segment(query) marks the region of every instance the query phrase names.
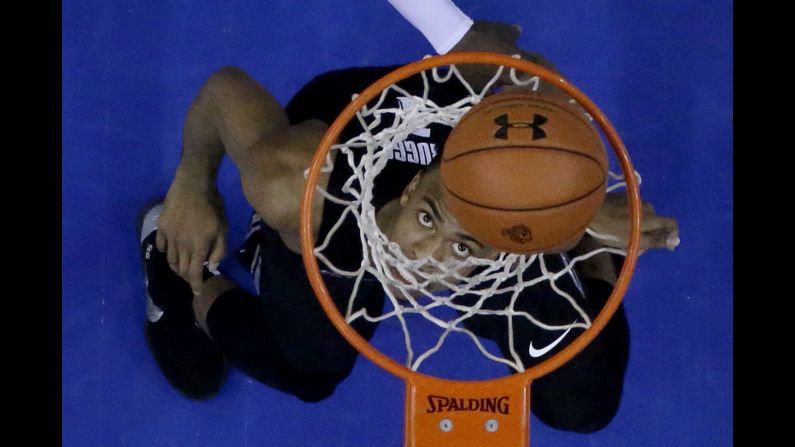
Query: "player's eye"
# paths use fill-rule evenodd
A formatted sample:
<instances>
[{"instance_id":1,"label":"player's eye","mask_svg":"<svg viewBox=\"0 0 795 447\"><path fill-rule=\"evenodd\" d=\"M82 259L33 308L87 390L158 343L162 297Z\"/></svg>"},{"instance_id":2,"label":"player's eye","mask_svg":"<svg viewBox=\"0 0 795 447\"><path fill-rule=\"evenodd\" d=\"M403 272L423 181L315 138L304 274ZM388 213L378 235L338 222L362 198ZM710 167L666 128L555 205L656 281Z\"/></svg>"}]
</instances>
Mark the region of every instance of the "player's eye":
<instances>
[{"instance_id":1,"label":"player's eye","mask_svg":"<svg viewBox=\"0 0 795 447\"><path fill-rule=\"evenodd\" d=\"M452 244L453 250L455 255L459 257L468 257L470 254L470 248L466 245L462 243L458 242L456 242Z\"/></svg>"},{"instance_id":2,"label":"player's eye","mask_svg":"<svg viewBox=\"0 0 795 447\"><path fill-rule=\"evenodd\" d=\"M418 213L418 219L419 223L425 227L430 228L434 227L433 226L433 220L429 213L422 211Z\"/></svg>"}]
</instances>

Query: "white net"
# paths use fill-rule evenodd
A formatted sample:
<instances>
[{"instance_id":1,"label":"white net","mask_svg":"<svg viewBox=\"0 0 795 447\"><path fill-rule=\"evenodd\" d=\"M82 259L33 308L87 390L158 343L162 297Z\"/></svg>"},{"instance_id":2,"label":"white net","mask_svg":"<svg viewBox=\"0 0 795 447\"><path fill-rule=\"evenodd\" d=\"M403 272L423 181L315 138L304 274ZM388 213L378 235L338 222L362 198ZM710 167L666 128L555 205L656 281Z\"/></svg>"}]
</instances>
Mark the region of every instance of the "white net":
<instances>
[{"instance_id":1,"label":"white net","mask_svg":"<svg viewBox=\"0 0 795 447\"><path fill-rule=\"evenodd\" d=\"M530 325L537 329L566 334L574 328L587 329L591 324L591 318L581 305L582 288L574 271L576 264L601 253L625 255L623 250L602 247L572 258L560 254L548 255L543 254L525 255L502 253L494 259L471 258L441 262L432 258L412 259L405 255L398 244L388 240L376 222L376 209L373 204L375 179L390 161L392 148L411 134L425 129L434 122L453 127L467 111L493 90L499 80L509 79L512 84L535 90L539 88L539 77L519 76L514 70L495 66L493 78L481 89L475 89L465 80L455 66L436 68L420 73L423 89L421 94L407 91L397 85L390 86L372 103L357 112L356 119L364 130L360 134L332 147L322 171L333 171L336 158L344 157L352 174L342 188L343 195L335 195L319 187L316 191L327 199L344 207L342 214L322 240L317 241L315 253L323 270L337 276L349 277L356 282L345 309L340 309L349 325L361 319L374 323L396 321L403 332L406 356L403 364L417 372L427 359L441 350L452 333L466 335L485 358L508 366L518 373L528 369L526 352L533 347L515 335L517 324ZM326 251L337 230L351 217L358 221L362 263L355 270L346 270L335 265ZM524 289L543 286L575 317L568 323L552 322L527 310L521 303ZM496 350L465 325L467 319L485 316L503 318L507 349ZM386 295L386 303L382 313L374 315L355 305L359 286L366 275L372 275L382 284ZM468 94L452 104L440 105L431 100L429 93L433 88L443 88L450 83L460 83ZM420 348L415 341L419 331L412 323L419 320L436 328L435 341ZM608 192L624 186L623 175L610 172ZM588 229L588 234L597 239L612 239L612 235L600 234ZM403 98L398 108L386 98L395 96ZM574 290L558 286L563 280L576 285ZM496 296L504 297L497 307L493 301Z\"/></svg>"}]
</instances>

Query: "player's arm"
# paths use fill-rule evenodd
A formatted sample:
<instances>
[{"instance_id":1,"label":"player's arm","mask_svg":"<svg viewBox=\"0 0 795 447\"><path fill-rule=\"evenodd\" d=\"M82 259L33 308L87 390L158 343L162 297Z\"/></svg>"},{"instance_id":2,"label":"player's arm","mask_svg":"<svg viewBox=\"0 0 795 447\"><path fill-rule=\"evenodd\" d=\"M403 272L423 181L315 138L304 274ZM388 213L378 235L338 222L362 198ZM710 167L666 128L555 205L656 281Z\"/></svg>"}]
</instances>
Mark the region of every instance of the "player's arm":
<instances>
[{"instance_id":1,"label":"player's arm","mask_svg":"<svg viewBox=\"0 0 795 447\"><path fill-rule=\"evenodd\" d=\"M438 54L445 54L449 52L490 52L511 55L519 54L522 58L555 72L557 71L551 63L539 54L525 51L516 45L521 32L521 26L497 22L473 20L456 6L451 0L388 0L390 4L426 38ZM495 71L493 66L463 65L458 68L470 84L477 88L484 86L493 76ZM507 76L502 81L509 84Z\"/></svg>"},{"instance_id":2,"label":"player's arm","mask_svg":"<svg viewBox=\"0 0 795 447\"><path fill-rule=\"evenodd\" d=\"M184 127L182 156L173 181L169 189L159 224L157 244L159 249L166 252L171 267L190 283L196 292L202 284L202 266L206 260L212 265L220 262L225 252L227 226L223 214L223 202L216 186L217 173L224 155L228 155L238 168L247 201L268 221L275 221L277 230L286 225L298 230L298 209L303 182L303 171L317 143L325 130L325 125L314 121L291 126L281 105L259 84L239 69L228 66L216 72L205 82L189 110Z\"/></svg>"}]
</instances>

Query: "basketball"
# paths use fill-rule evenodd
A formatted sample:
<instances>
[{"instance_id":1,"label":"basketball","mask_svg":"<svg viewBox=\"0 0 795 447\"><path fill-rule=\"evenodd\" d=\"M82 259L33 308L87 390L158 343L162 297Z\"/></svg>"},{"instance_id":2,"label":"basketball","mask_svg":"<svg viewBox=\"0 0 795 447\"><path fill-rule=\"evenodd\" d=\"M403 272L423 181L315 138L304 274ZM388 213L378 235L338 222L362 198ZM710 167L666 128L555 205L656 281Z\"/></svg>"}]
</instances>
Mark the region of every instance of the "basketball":
<instances>
[{"instance_id":1,"label":"basketball","mask_svg":"<svg viewBox=\"0 0 795 447\"><path fill-rule=\"evenodd\" d=\"M573 247L581 238L591 220L602 205L606 194L608 158L598 131L580 111L560 96L527 91L498 93L485 98L466 113L452 131L445 144L440 168L445 202L463 228L477 239L499 250L515 253L560 252Z\"/></svg>"}]
</instances>

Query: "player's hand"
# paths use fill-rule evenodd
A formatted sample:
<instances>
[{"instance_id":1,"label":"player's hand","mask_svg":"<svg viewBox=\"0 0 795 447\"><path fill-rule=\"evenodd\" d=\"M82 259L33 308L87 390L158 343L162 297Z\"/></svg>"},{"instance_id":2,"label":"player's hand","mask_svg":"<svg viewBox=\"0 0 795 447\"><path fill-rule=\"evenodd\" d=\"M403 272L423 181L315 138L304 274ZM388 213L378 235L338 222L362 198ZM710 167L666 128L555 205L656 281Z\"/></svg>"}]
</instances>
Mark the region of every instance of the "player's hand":
<instances>
[{"instance_id":1,"label":"player's hand","mask_svg":"<svg viewBox=\"0 0 795 447\"><path fill-rule=\"evenodd\" d=\"M626 193L611 193L606 196L605 202L588 227L599 234L612 236L616 239L608 239L596 238L601 244L610 247L624 249L628 248L629 230L630 226L629 217L629 201ZM642 207L640 248L641 252L649 249L662 248L673 250L679 245L678 224L674 218L657 215L649 202L642 202Z\"/></svg>"},{"instance_id":2,"label":"player's hand","mask_svg":"<svg viewBox=\"0 0 795 447\"><path fill-rule=\"evenodd\" d=\"M159 221L156 242L157 249L166 253L171 269L188 282L196 295L200 292L203 281L203 267L206 260L211 270L219 264L225 255L227 231L228 227L224 215L222 198L214 187L209 191L203 190L187 181L175 180L169 189Z\"/></svg>"},{"instance_id":3,"label":"player's hand","mask_svg":"<svg viewBox=\"0 0 795 447\"><path fill-rule=\"evenodd\" d=\"M542 66L556 72L552 64L538 54L526 52L517 46L516 42L520 35L522 29L517 25L513 25L497 22L475 21L471 28L457 44L449 52L489 52L509 55L520 54L521 58ZM497 65L462 64L457 67L466 80L476 88L481 88L496 75ZM497 84L506 85L512 85L510 78L509 70L505 69ZM521 73L516 74L522 78Z\"/></svg>"}]
</instances>

